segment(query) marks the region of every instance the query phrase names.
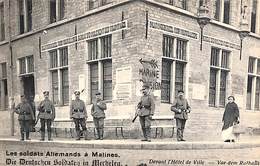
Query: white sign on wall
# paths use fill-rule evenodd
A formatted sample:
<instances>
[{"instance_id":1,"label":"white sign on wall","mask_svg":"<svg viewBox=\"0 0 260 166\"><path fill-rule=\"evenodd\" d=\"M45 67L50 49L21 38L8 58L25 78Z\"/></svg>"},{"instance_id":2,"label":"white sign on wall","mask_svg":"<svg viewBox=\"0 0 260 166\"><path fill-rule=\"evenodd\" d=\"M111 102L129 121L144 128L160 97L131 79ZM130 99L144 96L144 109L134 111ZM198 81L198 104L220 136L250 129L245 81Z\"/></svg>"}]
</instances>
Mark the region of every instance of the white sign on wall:
<instances>
[{"instance_id":1,"label":"white sign on wall","mask_svg":"<svg viewBox=\"0 0 260 166\"><path fill-rule=\"evenodd\" d=\"M115 91L115 95L114 95L116 99L127 99L131 98L131 93L132 85L131 87L132 73L132 69L129 65L128 67L117 68L116 71L116 82Z\"/></svg>"}]
</instances>

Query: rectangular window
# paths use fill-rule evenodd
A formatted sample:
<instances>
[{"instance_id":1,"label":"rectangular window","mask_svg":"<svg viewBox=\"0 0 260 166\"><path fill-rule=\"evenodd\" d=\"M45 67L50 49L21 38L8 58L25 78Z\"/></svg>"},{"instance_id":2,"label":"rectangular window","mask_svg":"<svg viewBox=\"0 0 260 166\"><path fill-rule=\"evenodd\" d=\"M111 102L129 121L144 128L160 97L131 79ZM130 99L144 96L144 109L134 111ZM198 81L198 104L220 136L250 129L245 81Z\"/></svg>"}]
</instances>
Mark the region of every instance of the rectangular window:
<instances>
[{"instance_id":1,"label":"rectangular window","mask_svg":"<svg viewBox=\"0 0 260 166\"><path fill-rule=\"evenodd\" d=\"M19 60L20 70L20 74L25 74L26 72L26 58L24 58L26 57L22 58Z\"/></svg>"},{"instance_id":2,"label":"rectangular window","mask_svg":"<svg viewBox=\"0 0 260 166\"><path fill-rule=\"evenodd\" d=\"M186 60L186 52L187 42L183 40L177 39L177 44L176 55L176 59L182 60Z\"/></svg>"},{"instance_id":3,"label":"rectangular window","mask_svg":"<svg viewBox=\"0 0 260 166\"><path fill-rule=\"evenodd\" d=\"M7 80L7 64L5 63L1 63L0 66L0 71L1 69L0 76L0 110L6 110L8 107L8 90L7 85L8 87Z\"/></svg>"},{"instance_id":4,"label":"rectangular window","mask_svg":"<svg viewBox=\"0 0 260 166\"><path fill-rule=\"evenodd\" d=\"M101 58L104 58L111 57L111 43L112 43L111 39L111 35L107 36L105 36L100 38L101 44Z\"/></svg>"},{"instance_id":5,"label":"rectangular window","mask_svg":"<svg viewBox=\"0 0 260 166\"><path fill-rule=\"evenodd\" d=\"M58 21L64 19L65 15L65 1L63 0L50 0L49 3L50 1L49 5L50 3L50 23L53 23Z\"/></svg>"},{"instance_id":6,"label":"rectangular window","mask_svg":"<svg viewBox=\"0 0 260 166\"><path fill-rule=\"evenodd\" d=\"M163 59L162 62L162 73L161 90L161 98L162 102L165 102L170 103L170 95L171 87L170 89L171 83L171 68L172 62L171 60Z\"/></svg>"},{"instance_id":7,"label":"rectangular window","mask_svg":"<svg viewBox=\"0 0 260 166\"><path fill-rule=\"evenodd\" d=\"M88 42L88 52L89 60L94 60L98 59L98 39L95 39Z\"/></svg>"},{"instance_id":8,"label":"rectangular window","mask_svg":"<svg viewBox=\"0 0 260 166\"><path fill-rule=\"evenodd\" d=\"M90 10L94 8L94 0L87 0L88 6L88 10Z\"/></svg>"},{"instance_id":9,"label":"rectangular window","mask_svg":"<svg viewBox=\"0 0 260 166\"><path fill-rule=\"evenodd\" d=\"M98 63L92 63L94 64L90 64L90 72L91 88L91 101L94 101L95 99L95 95L98 90Z\"/></svg>"},{"instance_id":10,"label":"rectangular window","mask_svg":"<svg viewBox=\"0 0 260 166\"><path fill-rule=\"evenodd\" d=\"M30 56L28 57L27 58L28 72L29 73L34 72L34 57L32 56Z\"/></svg>"},{"instance_id":11,"label":"rectangular window","mask_svg":"<svg viewBox=\"0 0 260 166\"><path fill-rule=\"evenodd\" d=\"M256 21L257 7L258 3L257 5L257 0L252 0L252 4L251 17L251 32L255 33L256 27Z\"/></svg>"},{"instance_id":12,"label":"rectangular window","mask_svg":"<svg viewBox=\"0 0 260 166\"><path fill-rule=\"evenodd\" d=\"M210 69L210 79L209 94L209 105L211 106L215 106L216 104L216 82L217 70L213 69Z\"/></svg>"},{"instance_id":13,"label":"rectangular window","mask_svg":"<svg viewBox=\"0 0 260 166\"><path fill-rule=\"evenodd\" d=\"M33 55L29 55L31 56L27 56L25 57L19 58L19 74L32 74L34 71L34 59Z\"/></svg>"},{"instance_id":14,"label":"rectangular window","mask_svg":"<svg viewBox=\"0 0 260 166\"><path fill-rule=\"evenodd\" d=\"M52 80L51 79L52 88L52 92L53 100L54 104L63 105L65 105L69 103L69 83L68 64L68 48L66 47L50 51L49 53L50 65L50 69Z\"/></svg>"},{"instance_id":15,"label":"rectangular window","mask_svg":"<svg viewBox=\"0 0 260 166\"><path fill-rule=\"evenodd\" d=\"M176 99L178 95L178 91L180 90L184 90L184 65L185 65L184 63L176 62L175 78L175 97Z\"/></svg>"},{"instance_id":16,"label":"rectangular window","mask_svg":"<svg viewBox=\"0 0 260 166\"><path fill-rule=\"evenodd\" d=\"M103 99L106 100L112 100L112 61L110 60L106 61L104 61L103 64Z\"/></svg>"},{"instance_id":17,"label":"rectangular window","mask_svg":"<svg viewBox=\"0 0 260 166\"><path fill-rule=\"evenodd\" d=\"M32 30L32 0L20 0L18 1L19 9L19 21L20 25L19 30L20 28L20 34L22 34L26 32L28 32Z\"/></svg>"},{"instance_id":18,"label":"rectangular window","mask_svg":"<svg viewBox=\"0 0 260 166\"><path fill-rule=\"evenodd\" d=\"M249 73L254 73L254 64L255 58L249 57L248 70Z\"/></svg>"},{"instance_id":19,"label":"rectangular window","mask_svg":"<svg viewBox=\"0 0 260 166\"><path fill-rule=\"evenodd\" d=\"M257 77L256 81L256 85L255 100L255 110L259 110L259 106L260 94L260 77Z\"/></svg>"},{"instance_id":20,"label":"rectangular window","mask_svg":"<svg viewBox=\"0 0 260 166\"><path fill-rule=\"evenodd\" d=\"M173 1L175 0L169 0L169 2L167 2L171 5L175 6L179 8L181 8L185 10L187 9L187 0L179 0Z\"/></svg>"},{"instance_id":21,"label":"rectangular window","mask_svg":"<svg viewBox=\"0 0 260 166\"><path fill-rule=\"evenodd\" d=\"M210 74L209 93L209 106L217 106L224 107L225 105L226 98L227 84L227 78L229 70L229 65L230 51L224 50L223 50L219 48L212 47L211 50L210 69Z\"/></svg>"},{"instance_id":22,"label":"rectangular window","mask_svg":"<svg viewBox=\"0 0 260 166\"><path fill-rule=\"evenodd\" d=\"M174 39L173 37L164 35L163 38L163 56L166 57L173 57L173 43Z\"/></svg>"},{"instance_id":23,"label":"rectangular window","mask_svg":"<svg viewBox=\"0 0 260 166\"><path fill-rule=\"evenodd\" d=\"M220 6L221 2L220 4L221 1L219 0L215 0L213 4L214 10L215 8L214 13L214 19L218 21L220 20L220 10L221 4Z\"/></svg>"},{"instance_id":24,"label":"rectangular window","mask_svg":"<svg viewBox=\"0 0 260 166\"><path fill-rule=\"evenodd\" d=\"M0 3L0 41L6 40L5 39L5 23L4 8L4 3L2 3L4 2Z\"/></svg>"},{"instance_id":25,"label":"rectangular window","mask_svg":"<svg viewBox=\"0 0 260 166\"><path fill-rule=\"evenodd\" d=\"M252 86L253 80L252 82L253 78L253 77L248 76L247 85L247 98L246 107L249 111L251 109L252 95Z\"/></svg>"},{"instance_id":26,"label":"rectangular window","mask_svg":"<svg viewBox=\"0 0 260 166\"><path fill-rule=\"evenodd\" d=\"M230 0L224 0L224 13L223 18L224 16L223 21L224 23L229 24L230 22Z\"/></svg>"}]
</instances>

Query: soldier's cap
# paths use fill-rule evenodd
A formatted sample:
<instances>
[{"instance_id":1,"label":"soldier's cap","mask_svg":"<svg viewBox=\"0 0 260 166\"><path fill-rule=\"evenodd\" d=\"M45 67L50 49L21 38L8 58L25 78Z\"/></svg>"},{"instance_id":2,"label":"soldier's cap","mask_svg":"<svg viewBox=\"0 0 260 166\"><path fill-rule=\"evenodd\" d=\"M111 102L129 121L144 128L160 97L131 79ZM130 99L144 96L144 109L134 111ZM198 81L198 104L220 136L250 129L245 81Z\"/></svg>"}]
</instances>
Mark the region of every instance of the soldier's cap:
<instances>
[{"instance_id":1,"label":"soldier's cap","mask_svg":"<svg viewBox=\"0 0 260 166\"><path fill-rule=\"evenodd\" d=\"M80 91L79 90L75 90L74 93L76 95L80 95Z\"/></svg>"},{"instance_id":2,"label":"soldier's cap","mask_svg":"<svg viewBox=\"0 0 260 166\"><path fill-rule=\"evenodd\" d=\"M44 91L43 94L45 95L49 95L49 91Z\"/></svg>"},{"instance_id":3,"label":"soldier's cap","mask_svg":"<svg viewBox=\"0 0 260 166\"><path fill-rule=\"evenodd\" d=\"M101 95L101 92L96 92L95 96L96 95Z\"/></svg>"},{"instance_id":4,"label":"soldier's cap","mask_svg":"<svg viewBox=\"0 0 260 166\"><path fill-rule=\"evenodd\" d=\"M184 91L182 90L178 90L178 93L184 93Z\"/></svg>"},{"instance_id":5,"label":"soldier's cap","mask_svg":"<svg viewBox=\"0 0 260 166\"><path fill-rule=\"evenodd\" d=\"M150 86L148 84L144 84L142 87L142 90L149 89Z\"/></svg>"}]
</instances>

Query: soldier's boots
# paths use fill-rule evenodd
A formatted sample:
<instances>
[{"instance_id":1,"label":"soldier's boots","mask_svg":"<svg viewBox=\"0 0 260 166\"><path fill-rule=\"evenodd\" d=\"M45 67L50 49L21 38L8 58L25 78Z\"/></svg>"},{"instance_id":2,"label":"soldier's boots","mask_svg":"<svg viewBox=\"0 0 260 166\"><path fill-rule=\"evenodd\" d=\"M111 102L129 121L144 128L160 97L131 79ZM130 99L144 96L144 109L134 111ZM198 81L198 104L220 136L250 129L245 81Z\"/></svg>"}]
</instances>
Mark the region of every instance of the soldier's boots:
<instances>
[{"instance_id":1,"label":"soldier's boots","mask_svg":"<svg viewBox=\"0 0 260 166\"><path fill-rule=\"evenodd\" d=\"M40 141L44 141L45 139L45 132L41 132L41 137Z\"/></svg>"},{"instance_id":2,"label":"soldier's boots","mask_svg":"<svg viewBox=\"0 0 260 166\"><path fill-rule=\"evenodd\" d=\"M142 128L143 136L144 138L140 141L147 141L146 129L144 128Z\"/></svg>"},{"instance_id":3,"label":"soldier's boots","mask_svg":"<svg viewBox=\"0 0 260 166\"><path fill-rule=\"evenodd\" d=\"M98 140L100 139L100 132L99 128L96 128L97 134L95 139Z\"/></svg>"},{"instance_id":4,"label":"soldier's boots","mask_svg":"<svg viewBox=\"0 0 260 166\"><path fill-rule=\"evenodd\" d=\"M88 137L87 133L88 135L87 130L85 130L83 131L84 137L85 140L89 140Z\"/></svg>"},{"instance_id":5,"label":"soldier's boots","mask_svg":"<svg viewBox=\"0 0 260 166\"><path fill-rule=\"evenodd\" d=\"M148 142L151 142L151 129L150 128L146 128L146 137Z\"/></svg>"},{"instance_id":6,"label":"soldier's boots","mask_svg":"<svg viewBox=\"0 0 260 166\"><path fill-rule=\"evenodd\" d=\"M24 132L21 132L21 139L19 140L24 141Z\"/></svg>"},{"instance_id":7,"label":"soldier's boots","mask_svg":"<svg viewBox=\"0 0 260 166\"><path fill-rule=\"evenodd\" d=\"M100 130L100 140L103 140L103 137L104 131L102 127Z\"/></svg>"},{"instance_id":8,"label":"soldier's boots","mask_svg":"<svg viewBox=\"0 0 260 166\"><path fill-rule=\"evenodd\" d=\"M29 137L29 131L26 131L26 140L31 140Z\"/></svg>"},{"instance_id":9,"label":"soldier's boots","mask_svg":"<svg viewBox=\"0 0 260 166\"><path fill-rule=\"evenodd\" d=\"M48 141L52 141L53 139L51 137L51 131L48 131Z\"/></svg>"},{"instance_id":10,"label":"soldier's boots","mask_svg":"<svg viewBox=\"0 0 260 166\"><path fill-rule=\"evenodd\" d=\"M76 133L76 140L80 140L80 130L77 130Z\"/></svg>"}]
</instances>

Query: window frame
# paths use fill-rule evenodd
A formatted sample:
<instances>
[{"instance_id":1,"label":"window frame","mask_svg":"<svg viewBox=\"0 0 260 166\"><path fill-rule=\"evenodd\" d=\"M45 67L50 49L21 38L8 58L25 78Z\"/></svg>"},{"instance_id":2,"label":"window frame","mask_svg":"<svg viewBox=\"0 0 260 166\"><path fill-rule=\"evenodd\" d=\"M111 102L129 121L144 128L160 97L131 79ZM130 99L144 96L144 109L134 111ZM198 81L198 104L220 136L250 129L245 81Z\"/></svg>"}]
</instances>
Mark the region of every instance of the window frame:
<instances>
[{"instance_id":1,"label":"window frame","mask_svg":"<svg viewBox=\"0 0 260 166\"><path fill-rule=\"evenodd\" d=\"M0 111L4 111L4 110L8 109L9 102L8 101L8 76L7 71L8 73L7 68L7 62L4 62L0 63L0 69L1 67L0 72ZM4 106L1 105L4 104ZM3 95L4 97L1 96Z\"/></svg>"},{"instance_id":2,"label":"window frame","mask_svg":"<svg viewBox=\"0 0 260 166\"><path fill-rule=\"evenodd\" d=\"M20 77L23 76L29 75L33 75L35 72L35 66L34 55L29 55L27 56L26 56L18 58L18 72ZM21 67L21 61L24 60L25 66L24 65L25 69L23 71L25 72L21 73L21 69L22 65ZM33 62L32 65L34 65L29 67L30 62L29 64L28 60L29 62L29 58L32 58ZM28 70L30 69L33 69L33 71Z\"/></svg>"}]
</instances>

